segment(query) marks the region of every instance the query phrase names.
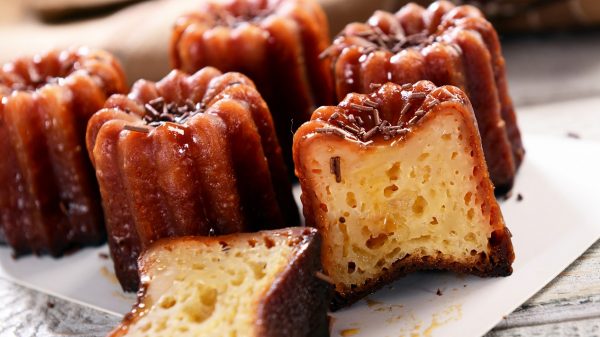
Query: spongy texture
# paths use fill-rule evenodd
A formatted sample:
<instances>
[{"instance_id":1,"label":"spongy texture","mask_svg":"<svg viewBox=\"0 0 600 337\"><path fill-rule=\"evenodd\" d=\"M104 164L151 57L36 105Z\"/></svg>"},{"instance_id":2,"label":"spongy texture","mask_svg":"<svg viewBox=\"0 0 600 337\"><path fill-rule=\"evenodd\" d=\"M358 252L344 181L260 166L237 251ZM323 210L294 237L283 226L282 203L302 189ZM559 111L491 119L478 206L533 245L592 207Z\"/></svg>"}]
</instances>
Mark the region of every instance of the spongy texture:
<instances>
[{"instance_id":1,"label":"spongy texture","mask_svg":"<svg viewBox=\"0 0 600 337\"><path fill-rule=\"evenodd\" d=\"M438 1L425 8L412 3L406 5L394 14L378 10L364 23L350 23L323 55L331 57L338 99L342 99L350 92L369 93L378 85L389 81L400 84L413 83L419 80L429 80L438 85L454 85L467 92L474 109L491 178L500 193L508 191L512 186L516 171L522 160L524 152L512 102L509 96L505 71L505 64L498 37L493 27L474 6L455 6L447 1Z\"/></svg>"},{"instance_id":2,"label":"spongy texture","mask_svg":"<svg viewBox=\"0 0 600 337\"><path fill-rule=\"evenodd\" d=\"M464 94L454 87L437 88L426 82L419 82L411 89L388 83L370 96L351 94L337 107L325 107L314 113L313 120L300 128L295 138L294 151L296 171L301 183L304 212L307 224L319 228L324 236L323 255L324 269L335 282L340 305L355 300L404 273L416 270L445 269L485 276L510 275L513 255L509 236L493 193L472 111ZM354 127L347 120L368 120L368 105L379 112L379 131L369 139L351 132ZM402 126L403 133L394 134L384 129ZM329 129L338 129L347 133L333 133ZM397 121L399 125L389 125L389 121ZM367 130L372 122L364 122ZM416 101L410 97L421 97Z\"/></svg>"},{"instance_id":3,"label":"spongy texture","mask_svg":"<svg viewBox=\"0 0 600 337\"><path fill-rule=\"evenodd\" d=\"M0 150L0 224L9 244L17 255L32 252L38 254L47 253L57 256L74 247L101 243L106 240L99 194L96 180L85 149L85 133L87 123L92 114L102 107L110 94L126 92L126 84L122 69L114 57L107 52L82 48L75 48L62 51L52 51L31 57L24 57L3 65L0 71Z\"/></svg>"},{"instance_id":4,"label":"spongy texture","mask_svg":"<svg viewBox=\"0 0 600 337\"><path fill-rule=\"evenodd\" d=\"M273 315L290 324L288 336L309 336L309 328L313 324L307 321L299 322L293 318L279 317L272 309L270 302L274 296L284 301L281 306L291 305L309 311L299 315L304 318L313 317L312 312L317 312L324 317L326 300L321 291L328 286L315 278L319 248L315 230L296 229L208 238L194 238L190 237L160 241L143 254L140 262L143 286L139 302L121 326L115 330L113 336L212 336L216 337L255 336L283 336L285 332L269 324L269 316ZM278 289L288 282L294 286L285 290L301 293L312 291L315 295L309 295L303 300L293 303L297 299L293 294L277 295ZM305 277L294 270L296 261L308 264L309 268L303 271L310 274L311 282L304 283ZM318 302L311 303L311 296L322 295ZM315 308L306 307L306 303L317 304ZM305 262L297 260L308 258Z\"/></svg>"}]
</instances>

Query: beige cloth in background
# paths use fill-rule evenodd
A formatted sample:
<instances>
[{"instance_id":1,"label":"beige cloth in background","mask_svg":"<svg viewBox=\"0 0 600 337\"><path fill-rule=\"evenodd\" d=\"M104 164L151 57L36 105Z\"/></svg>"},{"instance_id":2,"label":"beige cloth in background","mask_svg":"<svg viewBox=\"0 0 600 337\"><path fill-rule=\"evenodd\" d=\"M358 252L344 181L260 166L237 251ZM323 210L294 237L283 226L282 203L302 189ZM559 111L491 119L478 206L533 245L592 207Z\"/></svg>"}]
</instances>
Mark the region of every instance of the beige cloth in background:
<instances>
[{"instance_id":1,"label":"beige cloth in background","mask_svg":"<svg viewBox=\"0 0 600 337\"><path fill-rule=\"evenodd\" d=\"M178 16L197 7L202 0L158 0L137 2L102 17L97 17L62 23L44 23L23 8L27 1L38 4L84 2L90 0L26 0L25 2L12 0L0 0L0 63L4 63L20 55L31 55L47 49L86 45L92 47L105 49L115 54L122 63L130 83L140 78L155 80L162 78L170 69L168 54L168 46L172 25ZM600 23L600 0L553 0L528 11L521 7L510 18L497 22L500 27L510 31L557 29L584 25L588 26ZM395 11L404 4L407 0L320 0L329 18L331 36L337 34L348 23L354 21L364 21L377 9ZM528 0L454 0L458 2L468 2L479 1L490 16L494 19L494 4L506 5L512 3L523 5ZM425 5L431 1L418 0L414 1ZM93 0L93 2L106 1L113 2L118 0Z\"/></svg>"},{"instance_id":2,"label":"beige cloth in background","mask_svg":"<svg viewBox=\"0 0 600 337\"><path fill-rule=\"evenodd\" d=\"M14 0L0 0L0 7L5 10L0 12L0 21L10 23L0 26L0 40L3 46L0 50L0 64L22 55L31 55L49 49L83 45L108 50L117 56L125 69L128 81L131 83L140 78L155 80L162 78L170 69L168 54L169 41L172 25L178 16L195 8L201 0L158 0L135 3L109 15L102 17L57 24L39 22L36 17L26 14L23 10L9 5ZM331 34L335 36L349 21L364 20L377 8L389 8L390 0L322 0L323 6L331 21Z\"/></svg>"}]
</instances>

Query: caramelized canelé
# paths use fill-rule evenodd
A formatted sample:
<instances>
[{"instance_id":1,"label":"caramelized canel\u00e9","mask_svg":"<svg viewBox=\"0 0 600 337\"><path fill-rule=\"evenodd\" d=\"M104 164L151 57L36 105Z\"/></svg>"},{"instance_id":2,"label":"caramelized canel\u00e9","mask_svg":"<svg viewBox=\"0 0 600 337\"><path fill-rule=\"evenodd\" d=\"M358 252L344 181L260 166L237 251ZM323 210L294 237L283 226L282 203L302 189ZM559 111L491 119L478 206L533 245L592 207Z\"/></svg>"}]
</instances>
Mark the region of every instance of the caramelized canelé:
<instances>
[{"instance_id":1,"label":"caramelized canel\u00e9","mask_svg":"<svg viewBox=\"0 0 600 337\"><path fill-rule=\"evenodd\" d=\"M138 81L128 96L116 95L107 100L106 108L93 115L88 125L87 143L99 182L107 225L109 243L117 275L124 289L137 290L138 280L136 261L140 251L159 238L189 235L215 235L284 227L298 224L299 216L291 191L291 186L268 108L250 80L239 73L222 73L210 66L190 75L175 70L159 82Z\"/></svg>"},{"instance_id":2,"label":"caramelized canel\u00e9","mask_svg":"<svg viewBox=\"0 0 600 337\"><path fill-rule=\"evenodd\" d=\"M175 24L171 40L171 59L173 67L191 73L205 66L212 66L224 71L240 71L252 79L271 110L277 131L285 156L291 160L292 131L310 118L310 114L317 106L332 104L334 96L329 59L318 58L320 54L330 43L327 19L318 2L314 0L244 0L222 1L209 0L201 3L198 10L180 17Z\"/></svg>"},{"instance_id":3,"label":"caramelized canel\u00e9","mask_svg":"<svg viewBox=\"0 0 600 337\"><path fill-rule=\"evenodd\" d=\"M514 257L510 237L494 195L487 169L473 112L467 97L458 88L449 86L436 87L431 82L421 81L413 85L386 84L370 95L350 94L337 106L323 107L314 112L311 120L299 129L294 138L294 157L297 175L300 180L306 225L318 228L324 237L322 255L324 270L336 283L336 306L351 303L403 274L418 270L437 269L491 276L509 275Z\"/></svg>"},{"instance_id":4,"label":"caramelized canel\u00e9","mask_svg":"<svg viewBox=\"0 0 600 337\"><path fill-rule=\"evenodd\" d=\"M320 250L320 237L315 229L305 228L288 229L255 233L234 234L220 237L191 237L163 239L150 246L140 259L140 272L142 276L142 287L138 302L120 325L108 336L196 336L211 337L234 336L261 337L328 337L327 310L330 296L330 285L315 276L321 271Z\"/></svg>"},{"instance_id":5,"label":"caramelized canel\u00e9","mask_svg":"<svg viewBox=\"0 0 600 337\"><path fill-rule=\"evenodd\" d=\"M436 1L426 9L413 3L407 4L394 14L378 10L364 23L350 23L322 56L331 59L338 99L342 100L349 92L370 93L383 83L392 82L400 84L411 83L421 80L429 80L438 85L452 85L461 88L468 96L473 106L490 175L498 193L507 192L512 186L516 172L524 156L524 152L513 106L509 95L505 71L505 63L496 31L479 10L471 6L456 6L447 1Z\"/></svg>"},{"instance_id":6,"label":"caramelized canel\u00e9","mask_svg":"<svg viewBox=\"0 0 600 337\"><path fill-rule=\"evenodd\" d=\"M0 229L16 255L31 253L58 256L70 248L100 244L106 240L99 194L94 172L85 149L85 133L87 123L92 114L103 106L107 97L112 94L125 92L127 88L122 69L114 57L107 52L85 48L75 48L61 51L52 51L31 57L24 57L3 65L0 71Z\"/></svg>"}]
</instances>

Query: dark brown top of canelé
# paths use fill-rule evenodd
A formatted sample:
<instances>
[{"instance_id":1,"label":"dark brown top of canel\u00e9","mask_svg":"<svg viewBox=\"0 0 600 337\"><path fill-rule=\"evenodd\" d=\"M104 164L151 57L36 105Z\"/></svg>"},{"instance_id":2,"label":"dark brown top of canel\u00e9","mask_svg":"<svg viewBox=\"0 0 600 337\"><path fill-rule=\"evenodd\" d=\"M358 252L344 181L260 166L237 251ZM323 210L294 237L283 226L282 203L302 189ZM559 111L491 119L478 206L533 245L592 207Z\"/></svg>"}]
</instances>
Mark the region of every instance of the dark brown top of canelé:
<instances>
[{"instance_id":1,"label":"dark brown top of canel\u00e9","mask_svg":"<svg viewBox=\"0 0 600 337\"><path fill-rule=\"evenodd\" d=\"M34 91L46 85L63 85L72 75L80 73L93 78L106 95L127 91L122 68L113 56L103 50L95 50L83 47L61 51L55 50L29 57L21 57L12 62L4 64L0 69L0 96L8 96L15 91Z\"/></svg>"},{"instance_id":2,"label":"dark brown top of canel\u00e9","mask_svg":"<svg viewBox=\"0 0 600 337\"><path fill-rule=\"evenodd\" d=\"M457 88L450 86L436 87L431 81L420 81L416 83L400 85L393 83L378 85L374 92L368 95L360 94L350 94L337 106L328 106L317 109L313 114L311 119L325 122L313 130L317 133L334 134L347 139L368 143L377 140L388 140L406 135L414 125L434 107L442 102L452 100L464 103L468 102L468 98Z\"/></svg>"},{"instance_id":3,"label":"dark brown top of canel\u00e9","mask_svg":"<svg viewBox=\"0 0 600 337\"><path fill-rule=\"evenodd\" d=\"M396 14L378 10L364 23L350 23L336 37L333 44L321 54L322 58L339 55L344 48L352 46L359 47L364 55L376 51L384 51L396 54L408 48L414 48L421 49L437 41L443 41L445 35L455 27L463 25L462 19L480 20L487 23L483 14L476 7L465 5L456 7L448 1L436 1L426 9L411 3L404 6Z\"/></svg>"}]
</instances>

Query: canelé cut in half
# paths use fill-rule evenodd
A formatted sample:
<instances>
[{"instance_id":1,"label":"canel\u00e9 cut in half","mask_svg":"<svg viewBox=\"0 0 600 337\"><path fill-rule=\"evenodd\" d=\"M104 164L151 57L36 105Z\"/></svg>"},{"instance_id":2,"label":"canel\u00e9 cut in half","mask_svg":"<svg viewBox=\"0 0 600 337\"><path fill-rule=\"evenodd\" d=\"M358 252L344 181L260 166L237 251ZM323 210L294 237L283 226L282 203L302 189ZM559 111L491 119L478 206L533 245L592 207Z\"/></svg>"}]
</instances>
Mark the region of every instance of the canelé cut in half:
<instances>
[{"instance_id":1,"label":"canel\u00e9 cut in half","mask_svg":"<svg viewBox=\"0 0 600 337\"><path fill-rule=\"evenodd\" d=\"M351 303L403 274L419 270L447 270L484 276L505 276L511 274L514 256L509 232L505 225L490 182L474 116L467 97L458 88L450 86L435 87L431 82L421 81L413 85L386 84L370 95L350 94L337 106L320 108L313 113L312 120L301 127L295 135L294 154L297 175L300 181L306 224L320 229L324 239L322 255L324 270L336 283L336 306Z\"/></svg>"},{"instance_id":2,"label":"canel\u00e9 cut in half","mask_svg":"<svg viewBox=\"0 0 600 337\"><path fill-rule=\"evenodd\" d=\"M316 230L309 228L293 228L280 230L228 235L219 237L190 237L163 239L153 244L142 255L139 261L142 284L138 302L120 325L108 336L112 337L125 336L191 336L215 337L232 336L257 337L328 337L327 310L331 293L331 285L315 276L321 271L320 250L321 239Z\"/></svg>"},{"instance_id":3,"label":"canel\u00e9 cut in half","mask_svg":"<svg viewBox=\"0 0 600 337\"><path fill-rule=\"evenodd\" d=\"M291 191L291 186L268 108L250 80L239 73L222 73L213 68L204 68L191 76L175 70L159 82L138 81L128 96L114 95L106 102L106 108L96 113L88 124L87 143L100 187L107 227L109 244L117 276L125 290L137 290L138 281L136 260L141 250L159 238L190 235L216 235L244 231L280 228L299 224L299 216Z\"/></svg>"},{"instance_id":4,"label":"canel\u00e9 cut in half","mask_svg":"<svg viewBox=\"0 0 600 337\"><path fill-rule=\"evenodd\" d=\"M436 1L426 9L413 3L408 4L394 14L378 10L364 23L350 23L323 55L332 60L337 96L340 101L349 93L369 93L383 83L392 82L400 84L411 83L421 80L429 80L438 85L452 85L461 88L469 97L474 109L491 178L496 187L497 193L507 192L512 187L516 172L524 156L524 152L513 106L509 95L505 71L505 63L496 31L479 10L471 6L456 6L447 1Z\"/></svg>"},{"instance_id":5,"label":"canel\u00e9 cut in half","mask_svg":"<svg viewBox=\"0 0 600 337\"><path fill-rule=\"evenodd\" d=\"M226 1L210 0L202 3L197 11L184 15L177 20L171 37L171 59L173 67L191 73L205 66L213 66L222 71L237 71L243 73L253 80L272 112L277 132L286 156L291 164L291 152L292 134L289 129L294 129L309 119L312 112L317 106L333 104L334 94L329 60L319 58L320 53L326 49L330 42L327 19L318 2L314 0L233 0Z\"/></svg>"},{"instance_id":6,"label":"canel\u00e9 cut in half","mask_svg":"<svg viewBox=\"0 0 600 337\"><path fill-rule=\"evenodd\" d=\"M126 92L127 88L122 69L114 57L107 52L85 48L52 51L31 57L24 57L3 65L0 70L0 229L16 255L31 253L58 256L70 249L83 246L101 244L106 240L98 188L85 146L86 125L90 117L103 106L110 94Z\"/></svg>"}]
</instances>

